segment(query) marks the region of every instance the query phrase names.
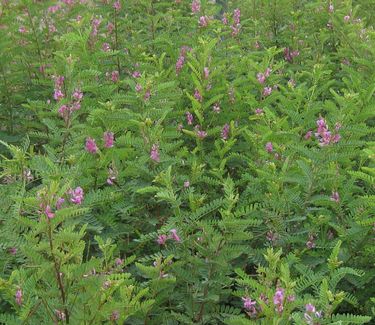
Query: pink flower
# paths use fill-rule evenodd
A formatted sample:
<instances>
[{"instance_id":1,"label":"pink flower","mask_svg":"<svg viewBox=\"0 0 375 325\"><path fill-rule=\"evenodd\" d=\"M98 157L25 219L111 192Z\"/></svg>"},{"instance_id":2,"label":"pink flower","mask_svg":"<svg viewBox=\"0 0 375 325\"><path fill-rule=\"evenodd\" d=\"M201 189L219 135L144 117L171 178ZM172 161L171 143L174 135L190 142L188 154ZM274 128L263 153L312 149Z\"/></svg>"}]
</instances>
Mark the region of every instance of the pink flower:
<instances>
[{"instance_id":1,"label":"pink flower","mask_svg":"<svg viewBox=\"0 0 375 325\"><path fill-rule=\"evenodd\" d=\"M151 96L151 92L150 89L147 89L144 95L144 100L147 101L149 100Z\"/></svg>"},{"instance_id":2,"label":"pink flower","mask_svg":"<svg viewBox=\"0 0 375 325\"><path fill-rule=\"evenodd\" d=\"M234 25L230 26L232 30L231 36L232 35L234 37L238 35L240 31L239 25L235 26Z\"/></svg>"},{"instance_id":3,"label":"pink flower","mask_svg":"<svg viewBox=\"0 0 375 325\"><path fill-rule=\"evenodd\" d=\"M276 305L283 304L284 298L284 289L282 288L277 288L277 289L274 295L273 299L273 303Z\"/></svg>"},{"instance_id":4,"label":"pink flower","mask_svg":"<svg viewBox=\"0 0 375 325\"><path fill-rule=\"evenodd\" d=\"M117 171L115 168L109 168L108 171L108 176L107 181L106 179L108 185L113 185L115 180L116 180L118 172Z\"/></svg>"},{"instance_id":5,"label":"pink flower","mask_svg":"<svg viewBox=\"0 0 375 325\"><path fill-rule=\"evenodd\" d=\"M135 87L136 92L138 92L139 93L142 89L142 87L138 82Z\"/></svg>"},{"instance_id":6,"label":"pink flower","mask_svg":"<svg viewBox=\"0 0 375 325\"><path fill-rule=\"evenodd\" d=\"M205 79L208 79L209 75L210 72L208 67L204 67L204 75Z\"/></svg>"},{"instance_id":7,"label":"pink flower","mask_svg":"<svg viewBox=\"0 0 375 325\"><path fill-rule=\"evenodd\" d=\"M168 238L168 236L164 234L160 235L159 235L157 239L157 243L160 245L165 245L166 242Z\"/></svg>"},{"instance_id":8,"label":"pink flower","mask_svg":"<svg viewBox=\"0 0 375 325\"><path fill-rule=\"evenodd\" d=\"M16 247L12 247L8 249L8 252L12 255L16 255L17 253L17 248Z\"/></svg>"},{"instance_id":9,"label":"pink flower","mask_svg":"<svg viewBox=\"0 0 375 325\"><path fill-rule=\"evenodd\" d=\"M255 307L256 303L256 300L252 301L251 298L247 297L242 297L243 305L244 309L249 312L252 316L256 315L257 312Z\"/></svg>"},{"instance_id":10,"label":"pink flower","mask_svg":"<svg viewBox=\"0 0 375 325\"><path fill-rule=\"evenodd\" d=\"M349 21L351 17L349 15L345 15L347 16L344 16L344 20L346 23L349 22Z\"/></svg>"},{"instance_id":11,"label":"pink flower","mask_svg":"<svg viewBox=\"0 0 375 325\"><path fill-rule=\"evenodd\" d=\"M16 291L15 298L16 302L18 305L22 305L22 291L23 290L19 289Z\"/></svg>"},{"instance_id":12,"label":"pink flower","mask_svg":"<svg viewBox=\"0 0 375 325\"><path fill-rule=\"evenodd\" d=\"M54 13L61 9L61 7L58 3L57 5L51 6L48 8L48 12L50 13Z\"/></svg>"},{"instance_id":13,"label":"pink flower","mask_svg":"<svg viewBox=\"0 0 375 325\"><path fill-rule=\"evenodd\" d=\"M92 28L91 35L94 36L96 36L98 32L98 28L101 23L101 19L93 19L92 24L91 22Z\"/></svg>"},{"instance_id":14,"label":"pink flower","mask_svg":"<svg viewBox=\"0 0 375 325\"><path fill-rule=\"evenodd\" d=\"M238 25L240 24L240 18L241 14L240 9L238 9L238 8L234 10L233 15L233 19L235 24Z\"/></svg>"},{"instance_id":15,"label":"pink flower","mask_svg":"<svg viewBox=\"0 0 375 325\"><path fill-rule=\"evenodd\" d=\"M116 310L112 312L110 317L110 321L115 321L119 320L120 316L120 315L119 311Z\"/></svg>"},{"instance_id":16,"label":"pink flower","mask_svg":"<svg viewBox=\"0 0 375 325\"><path fill-rule=\"evenodd\" d=\"M115 263L116 266L121 266L119 265L123 264L124 260L123 260L120 258L116 258Z\"/></svg>"},{"instance_id":17,"label":"pink flower","mask_svg":"<svg viewBox=\"0 0 375 325\"><path fill-rule=\"evenodd\" d=\"M270 96L272 92L272 88L270 87L265 87L263 90L262 95L265 97L269 96L269 94Z\"/></svg>"},{"instance_id":18,"label":"pink flower","mask_svg":"<svg viewBox=\"0 0 375 325\"><path fill-rule=\"evenodd\" d=\"M273 243L277 240L279 236L278 235L278 234L270 230L270 231L267 232L266 237L267 240Z\"/></svg>"},{"instance_id":19,"label":"pink flower","mask_svg":"<svg viewBox=\"0 0 375 325\"><path fill-rule=\"evenodd\" d=\"M63 92L59 89L55 89L54 94L54 98L56 101L60 101L63 97L64 99L64 95Z\"/></svg>"},{"instance_id":20,"label":"pink flower","mask_svg":"<svg viewBox=\"0 0 375 325\"><path fill-rule=\"evenodd\" d=\"M229 21L228 23L228 17L227 19L226 14L224 14L222 19L222 23L225 25L228 25Z\"/></svg>"},{"instance_id":21,"label":"pink flower","mask_svg":"<svg viewBox=\"0 0 375 325\"><path fill-rule=\"evenodd\" d=\"M263 109L259 108L258 107L255 111L256 115L263 115L264 112Z\"/></svg>"},{"instance_id":22,"label":"pink flower","mask_svg":"<svg viewBox=\"0 0 375 325\"><path fill-rule=\"evenodd\" d=\"M310 303L305 305L306 312L313 313L315 313L316 309L315 306Z\"/></svg>"},{"instance_id":23,"label":"pink flower","mask_svg":"<svg viewBox=\"0 0 375 325\"><path fill-rule=\"evenodd\" d=\"M113 31L115 27L115 25L111 22L110 21L107 25L107 30L110 35Z\"/></svg>"},{"instance_id":24,"label":"pink flower","mask_svg":"<svg viewBox=\"0 0 375 325\"><path fill-rule=\"evenodd\" d=\"M96 144L95 139L94 139L90 137L86 139L85 149L90 153L94 154L97 153L98 149L97 145Z\"/></svg>"},{"instance_id":25,"label":"pink flower","mask_svg":"<svg viewBox=\"0 0 375 325\"><path fill-rule=\"evenodd\" d=\"M112 148L114 145L114 133L112 132L106 131L108 132L104 132L103 136L104 142L104 146L107 148Z\"/></svg>"},{"instance_id":26,"label":"pink flower","mask_svg":"<svg viewBox=\"0 0 375 325\"><path fill-rule=\"evenodd\" d=\"M332 3L331 3L328 8L329 13L333 13L334 9L334 7Z\"/></svg>"},{"instance_id":27,"label":"pink flower","mask_svg":"<svg viewBox=\"0 0 375 325\"><path fill-rule=\"evenodd\" d=\"M319 118L317 121L317 131L315 135L318 139L320 143L319 144L320 146L324 146L328 145L332 143L338 143L341 138L341 137L338 133L334 134L332 134L329 130L328 132L328 127L325 120L323 118ZM336 126L335 130L336 132L341 128L341 124L337 123Z\"/></svg>"},{"instance_id":28,"label":"pink flower","mask_svg":"<svg viewBox=\"0 0 375 325\"><path fill-rule=\"evenodd\" d=\"M103 51L106 52L110 51L110 45L107 43L103 43L102 48Z\"/></svg>"},{"instance_id":29,"label":"pink flower","mask_svg":"<svg viewBox=\"0 0 375 325\"><path fill-rule=\"evenodd\" d=\"M54 218L55 215L52 211L50 206L48 205L47 205L44 212L45 212L45 215L48 216L46 217L50 219Z\"/></svg>"},{"instance_id":30,"label":"pink flower","mask_svg":"<svg viewBox=\"0 0 375 325\"><path fill-rule=\"evenodd\" d=\"M265 146L266 151L269 153L273 152L273 147L272 142L267 142L267 144Z\"/></svg>"},{"instance_id":31,"label":"pink flower","mask_svg":"<svg viewBox=\"0 0 375 325\"><path fill-rule=\"evenodd\" d=\"M187 123L188 125L192 125L194 120L194 119L193 115L189 112L186 112L186 117Z\"/></svg>"},{"instance_id":32,"label":"pink flower","mask_svg":"<svg viewBox=\"0 0 375 325\"><path fill-rule=\"evenodd\" d=\"M135 78L140 78L141 77L141 73L139 71L135 71L132 73L132 77Z\"/></svg>"},{"instance_id":33,"label":"pink flower","mask_svg":"<svg viewBox=\"0 0 375 325\"><path fill-rule=\"evenodd\" d=\"M113 5L113 8L117 11L119 11L121 8L121 4L119 0L116 0Z\"/></svg>"},{"instance_id":34,"label":"pink flower","mask_svg":"<svg viewBox=\"0 0 375 325\"><path fill-rule=\"evenodd\" d=\"M265 72L264 73L265 77L267 78L271 75L269 74L273 71L269 68L266 68Z\"/></svg>"},{"instance_id":35,"label":"pink flower","mask_svg":"<svg viewBox=\"0 0 375 325\"><path fill-rule=\"evenodd\" d=\"M176 63L176 74L178 75L182 69L184 65L185 60L185 56L180 55Z\"/></svg>"},{"instance_id":36,"label":"pink flower","mask_svg":"<svg viewBox=\"0 0 375 325\"><path fill-rule=\"evenodd\" d=\"M22 33L26 33L27 31L27 30L24 26L20 26L22 27L19 27L19 32Z\"/></svg>"},{"instance_id":37,"label":"pink flower","mask_svg":"<svg viewBox=\"0 0 375 325\"><path fill-rule=\"evenodd\" d=\"M200 10L201 9L200 0L193 0L191 5L191 9L193 13L198 13Z\"/></svg>"},{"instance_id":38,"label":"pink flower","mask_svg":"<svg viewBox=\"0 0 375 325\"><path fill-rule=\"evenodd\" d=\"M277 288L277 289L273 298L273 302L276 307L276 311L280 313L282 313L283 309L284 295L284 289L282 288Z\"/></svg>"},{"instance_id":39,"label":"pink flower","mask_svg":"<svg viewBox=\"0 0 375 325\"><path fill-rule=\"evenodd\" d=\"M287 84L289 84L287 85L291 88L294 88L296 85L296 83L294 79L290 79Z\"/></svg>"},{"instance_id":40,"label":"pink flower","mask_svg":"<svg viewBox=\"0 0 375 325\"><path fill-rule=\"evenodd\" d=\"M197 135L199 139L203 139L207 136L207 132L206 131L200 130L198 129L196 132Z\"/></svg>"},{"instance_id":41,"label":"pink flower","mask_svg":"<svg viewBox=\"0 0 375 325\"><path fill-rule=\"evenodd\" d=\"M221 110L219 104L217 103L215 103L213 107L213 112L218 113L220 113Z\"/></svg>"},{"instance_id":42,"label":"pink flower","mask_svg":"<svg viewBox=\"0 0 375 325\"><path fill-rule=\"evenodd\" d=\"M338 192L337 191L333 191L335 192L332 192L332 194L330 198L330 200L335 202L338 203L340 202L340 197Z\"/></svg>"},{"instance_id":43,"label":"pink flower","mask_svg":"<svg viewBox=\"0 0 375 325\"><path fill-rule=\"evenodd\" d=\"M195 88L194 97L195 99L200 102L202 101L202 96L197 88L196 90Z\"/></svg>"},{"instance_id":44,"label":"pink flower","mask_svg":"<svg viewBox=\"0 0 375 325\"><path fill-rule=\"evenodd\" d=\"M227 140L229 136L230 129L230 125L226 123L223 128L221 132L221 136L223 140Z\"/></svg>"},{"instance_id":45,"label":"pink flower","mask_svg":"<svg viewBox=\"0 0 375 325\"><path fill-rule=\"evenodd\" d=\"M73 98L77 101L81 101L83 98L83 94L81 90L79 89L75 89L72 95Z\"/></svg>"},{"instance_id":46,"label":"pink flower","mask_svg":"<svg viewBox=\"0 0 375 325\"><path fill-rule=\"evenodd\" d=\"M185 181L184 184L184 188L186 188L190 187L190 182L189 181Z\"/></svg>"},{"instance_id":47,"label":"pink flower","mask_svg":"<svg viewBox=\"0 0 375 325\"><path fill-rule=\"evenodd\" d=\"M209 22L209 20L208 16L201 16L199 19L199 26L202 27L207 27Z\"/></svg>"},{"instance_id":48,"label":"pink flower","mask_svg":"<svg viewBox=\"0 0 375 325\"><path fill-rule=\"evenodd\" d=\"M82 188L80 187L75 188L77 189L72 190L72 189L68 192L70 195L71 196L70 201L75 204L78 205L80 205L82 202L84 198L84 193Z\"/></svg>"},{"instance_id":49,"label":"pink flower","mask_svg":"<svg viewBox=\"0 0 375 325\"><path fill-rule=\"evenodd\" d=\"M180 242L181 240L177 233L177 230L175 229L171 229L170 231L171 233L171 237L169 237L177 242Z\"/></svg>"},{"instance_id":50,"label":"pink flower","mask_svg":"<svg viewBox=\"0 0 375 325\"><path fill-rule=\"evenodd\" d=\"M48 25L48 29L51 34L57 32L57 29L54 24L51 23Z\"/></svg>"},{"instance_id":51,"label":"pink flower","mask_svg":"<svg viewBox=\"0 0 375 325\"><path fill-rule=\"evenodd\" d=\"M304 137L305 140L309 140L310 139L312 135L312 131L311 130L307 132Z\"/></svg>"},{"instance_id":52,"label":"pink flower","mask_svg":"<svg viewBox=\"0 0 375 325\"><path fill-rule=\"evenodd\" d=\"M153 161L157 162L161 162L160 161L159 146L157 144L153 144L150 152L150 157Z\"/></svg>"},{"instance_id":53,"label":"pink flower","mask_svg":"<svg viewBox=\"0 0 375 325\"><path fill-rule=\"evenodd\" d=\"M287 297L287 301L289 302L291 302L295 301L295 295L290 295Z\"/></svg>"},{"instance_id":54,"label":"pink flower","mask_svg":"<svg viewBox=\"0 0 375 325\"><path fill-rule=\"evenodd\" d=\"M62 206L65 201L65 199L61 197L57 200L56 204L56 208L57 210L61 209Z\"/></svg>"},{"instance_id":55,"label":"pink flower","mask_svg":"<svg viewBox=\"0 0 375 325\"><path fill-rule=\"evenodd\" d=\"M264 84L265 80L266 80L266 76L262 73L257 73L257 79L260 84Z\"/></svg>"},{"instance_id":56,"label":"pink flower","mask_svg":"<svg viewBox=\"0 0 375 325\"><path fill-rule=\"evenodd\" d=\"M293 61L293 58L299 56L299 51L297 50L292 51L288 48L285 48L284 51L284 57L286 61L291 62Z\"/></svg>"},{"instance_id":57,"label":"pink flower","mask_svg":"<svg viewBox=\"0 0 375 325\"><path fill-rule=\"evenodd\" d=\"M116 83L117 82L119 81L119 72L116 70L111 73L111 78L112 82Z\"/></svg>"},{"instance_id":58,"label":"pink flower","mask_svg":"<svg viewBox=\"0 0 375 325\"><path fill-rule=\"evenodd\" d=\"M58 320L64 321L66 320L66 316L64 312L60 310L55 310L55 314Z\"/></svg>"},{"instance_id":59,"label":"pink flower","mask_svg":"<svg viewBox=\"0 0 375 325\"><path fill-rule=\"evenodd\" d=\"M308 237L309 239L306 243L307 248L310 249L315 248L316 246L315 241L315 237L313 235L309 235Z\"/></svg>"}]
</instances>

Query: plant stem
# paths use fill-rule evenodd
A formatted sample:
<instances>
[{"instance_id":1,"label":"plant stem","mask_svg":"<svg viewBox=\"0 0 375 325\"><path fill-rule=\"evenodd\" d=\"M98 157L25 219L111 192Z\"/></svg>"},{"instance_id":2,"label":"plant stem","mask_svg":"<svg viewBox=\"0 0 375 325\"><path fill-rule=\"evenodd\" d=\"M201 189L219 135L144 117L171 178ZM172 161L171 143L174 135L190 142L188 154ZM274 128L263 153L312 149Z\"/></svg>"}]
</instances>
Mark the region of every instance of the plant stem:
<instances>
[{"instance_id":1,"label":"plant stem","mask_svg":"<svg viewBox=\"0 0 375 325\"><path fill-rule=\"evenodd\" d=\"M53 246L52 233L52 228L49 220L48 222L48 236L51 253L52 259L53 259L56 278L59 287L61 298L64 308L64 310L66 318L66 323L69 324L69 313L66 304L66 296L64 286L61 277L60 267L58 263L55 255L53 251L54 250Z\"/></svg>"}]
</instances>

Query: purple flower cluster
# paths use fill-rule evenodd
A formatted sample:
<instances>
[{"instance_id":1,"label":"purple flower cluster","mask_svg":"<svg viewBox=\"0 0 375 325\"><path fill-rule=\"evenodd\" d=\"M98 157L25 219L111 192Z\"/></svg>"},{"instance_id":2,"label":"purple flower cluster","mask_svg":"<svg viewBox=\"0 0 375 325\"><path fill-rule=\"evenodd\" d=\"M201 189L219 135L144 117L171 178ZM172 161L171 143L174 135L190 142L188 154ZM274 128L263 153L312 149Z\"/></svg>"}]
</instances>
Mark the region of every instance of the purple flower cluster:
<instances>
[{"instance_id":1,"label":"purple flower cluster","mask_svg":"<svg viewBox=\"0 0 375 325\"><path fill-rule=\"evenodd\" d=\"M293 50L293 51L288 47L284 49L284 59L289 62L292 63L294 58L298 56L300 55L298 54L300 54L298 50Z\"/></svg>"},{"instance_id":2,"label":"purple flower cluster","mask_svg":"<svg viewBox=\"0 0 375 325\"><path fill-rule=\"evenodd\" d=\"M160 158L159 147L157 144L153 144L151 148L150 154L150 158L154 161L156 162L160 162Z\"/></svg>"},{"instance_id":3,"label":"purple flower cluster","mask_svg":"<svg viewBox=\"0 0 375 325\"><path fill-rule=\"evenodd\" d=\"M170 235L163 234L159 235L157 239L157 243L160 245L165 245L166 241L169 239L171 239L177 242L181 242L181 239L177 233L177 230L175 229L171 229L170 231Z\"/></svg>"},{"instance_id":4,"label":"purple flower cluster","mask_svg":"<svg viewBox=\"0 0 375 325\"><path fill-rule=\"evenodd\" d=\"M337 132L340 130L341 126L338 122L335 127L335 132L334 134L330 132L328 126L326 122L323 118L319 118L316 123L317 125L317 131L315 134L319 141L319 145L321 146L325 146L330 144L339 142L341 138L340 134Z\"/></svg>"}]
</instances>

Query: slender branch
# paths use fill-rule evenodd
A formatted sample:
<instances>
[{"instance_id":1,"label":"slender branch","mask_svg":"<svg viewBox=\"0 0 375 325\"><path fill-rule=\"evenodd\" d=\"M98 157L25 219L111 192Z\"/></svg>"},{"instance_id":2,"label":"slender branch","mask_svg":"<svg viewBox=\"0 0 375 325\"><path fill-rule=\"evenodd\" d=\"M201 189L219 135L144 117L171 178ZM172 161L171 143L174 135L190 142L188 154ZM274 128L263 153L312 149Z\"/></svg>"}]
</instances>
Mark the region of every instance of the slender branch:
<instances>
[{"instance_id":1,"label":"slender branch","mask_svg":"<svg viewBox=\"0 0 375 325\"><path fill-rule=\"evenodd\" d=\"M64 310L66 318L66 323L69 324L69 313L66 304L66 295L63 283L61 277L60 267L58 263L55 255L53 251L52 230L50 222L48 220L48 236L52 259L53 259L55 272L56 278L59 288L62 302L64 306Z\"/></svg>"}]
</instances>

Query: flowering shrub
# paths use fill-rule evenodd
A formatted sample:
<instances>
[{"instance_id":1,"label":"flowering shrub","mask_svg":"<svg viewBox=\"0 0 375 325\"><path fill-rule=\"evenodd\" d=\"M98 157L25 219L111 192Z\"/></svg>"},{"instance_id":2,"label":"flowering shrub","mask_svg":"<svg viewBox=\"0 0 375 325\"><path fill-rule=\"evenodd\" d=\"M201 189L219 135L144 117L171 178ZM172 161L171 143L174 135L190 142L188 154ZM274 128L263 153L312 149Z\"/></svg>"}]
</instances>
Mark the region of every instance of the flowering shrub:
<instances>
[{"instance_id":1,"label":"flowering shrub","mask_svg":"<svg viewBox=\"0 0 375 325\"><path fill-rule=\"evenodd\" d=\"M0 5L0 155L0 324L315 324L370 324L374 315L374 192L375 169L374 120L375 38L371 1L352 1L162 0L1 0Z\"/></svg>"}]
</instances>

